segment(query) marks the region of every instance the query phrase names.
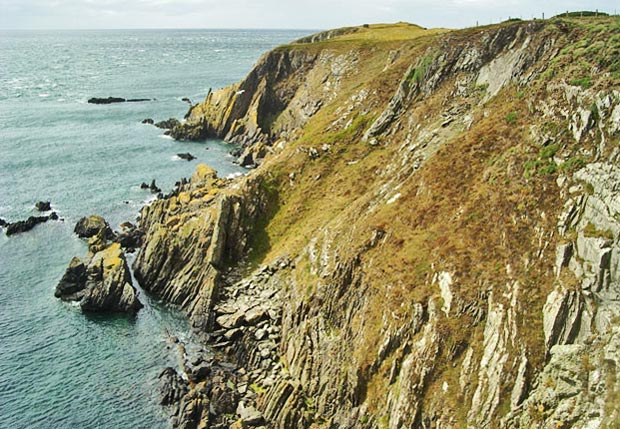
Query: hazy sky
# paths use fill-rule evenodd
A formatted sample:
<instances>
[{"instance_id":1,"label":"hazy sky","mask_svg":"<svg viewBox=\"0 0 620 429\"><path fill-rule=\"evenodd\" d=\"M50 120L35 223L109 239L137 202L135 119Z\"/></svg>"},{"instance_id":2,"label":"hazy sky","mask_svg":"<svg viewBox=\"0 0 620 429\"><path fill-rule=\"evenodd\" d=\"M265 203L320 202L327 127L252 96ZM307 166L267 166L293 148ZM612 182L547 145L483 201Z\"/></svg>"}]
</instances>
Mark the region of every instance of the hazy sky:
<instances>
[{"instance_id":1,"label":"hazy sky","mask_svg":"<svg viewBox=\"0 0 620 429\"><path fill-rule=\"evenodd\" d=\"M407 21L430 27L446 27L457 28L475 25L477 20L481 25L506 19L510 16L530 19L534 16L539 17L544 13L548 17L566 10L600 10L613 13L616 8L620 13L620 0L594 0L588 1L566 0L345 0L337 1L315 0L72 0L0 0L0 29L147 28L295 28L320 29L367 23Z\"/></svg>"}]
</instances>

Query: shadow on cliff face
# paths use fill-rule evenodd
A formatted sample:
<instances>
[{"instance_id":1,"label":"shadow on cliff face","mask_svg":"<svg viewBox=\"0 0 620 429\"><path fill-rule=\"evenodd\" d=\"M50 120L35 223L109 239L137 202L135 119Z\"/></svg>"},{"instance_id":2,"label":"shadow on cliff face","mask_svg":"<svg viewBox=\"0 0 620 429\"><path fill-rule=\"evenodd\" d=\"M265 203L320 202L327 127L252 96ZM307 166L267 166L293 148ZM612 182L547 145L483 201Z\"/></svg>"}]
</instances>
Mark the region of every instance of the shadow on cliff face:
<instances>
[{"instance_id":1,"label":"shadow on cliff face","mask_svg":"<svg viewBox=\"0 0 620 429\"><path fill-rule=\"evenodd\" d=\"M261 190L264 195L267 202L266 208L257 218L249 240L249 246L247 254L247 260L250 267L254 267L261 263L265 257L271 250L272 244L268 233L267 228L271 221L281 208L281 201L277 187L276 180L271 177L264 177L260 184ZM239 261L234 255L227 255L227 265L231 265Z\"/></svg>"}]
</instances>

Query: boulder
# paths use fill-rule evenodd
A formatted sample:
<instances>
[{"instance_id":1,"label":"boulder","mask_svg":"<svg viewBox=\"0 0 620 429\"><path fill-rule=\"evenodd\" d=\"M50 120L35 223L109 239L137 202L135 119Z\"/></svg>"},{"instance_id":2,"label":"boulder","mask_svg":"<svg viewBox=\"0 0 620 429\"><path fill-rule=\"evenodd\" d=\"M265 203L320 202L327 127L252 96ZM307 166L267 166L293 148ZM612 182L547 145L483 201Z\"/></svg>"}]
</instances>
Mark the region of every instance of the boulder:
<instances>
[{"instance_id":1,"label":"boulder","mask_svg":"<svg viewBox=\"0 0 620 429\"><path fill-rule=\"evenodd\" d=\"M171 367L167 367L159 374L159 380L160 404L166 406L174 404L178 402L185 396L188 391L188 388L186 383L180 375Z\"/></svg>"},{"instance_id":2,"label":"boulder","mask_svg":"<svg viewBox=\"0 0 620 429\"><path fill-rule=\"evenodd\" d=\"M73 231L81 238L89 238L99 234L100 231L104 230L107 237L112 237L112 231L107 223L103 217L96 215L92 215L90 216L81 218L77 223Z\"/></svg>"},{"instance_id":3,"label":"boulder","mask_svg":"<svg viewBox=\"0 0 620 429\"><path fill-rule=\"evenodd\" d=\"M36 210L40 212L50 211L51 209L51 202L47 201L40 201L35 204L35 206Z\"/></svg>"},{"instance_id":4,"label":"boulder","mask_svg":"<svg viewBox=\"0 0 620 429\"><path fill-rule=\"evenodd\" d=\"M8 224L9 223L5 220L1 218L0 219L0 227L6 227Z\"/></svg>"},{"instance_id":5,"label":"boulder","mask_svg":"<svg viewBox=\"0 0 620 429\"><path fill-rule=\"evenodd\" d=\"M236 410L237 415L240 417L244 427L250 426L254 427L259 426L264 422L264 418L261 412L257 410L252 406L245 406L243 402L240 402Z\"/></svg>"},{"instance_id":6,"label":"boulder","mask_svg":"<svg viewBox=\"0 0 620 429\"><path fill-rule=\"evenodd\" d=\"M171 129L181 124L177 119L173 118L169 118L169 119L161 121L158 122L154 124L157 127L163 129Z\"/></svg>"},{"instance_id":7,"label":"boulder","mask_svg":"<svg viewBox=\"0 0 620 429\"><path fill-rule=\"evenodd\" d=\"M122 231L116 235L115 241L117 242L125 249L129 252L133 252L137 248L138 248L142 245L144 234L141 230L132 225L124 227Z\"/></svg>"},{"instance_id":8,"label":"boulder","mask_svg":"<svg viewBox=\"0 0 620 429\"><path fill-rule=\"evenodd\" d=\"M144 124L154 125L154 120L150 118L145 118L147 119L142 120L141 123Z\"/></svg>"},{"instance_id":9,"label":"boulder","mask_svg":"<svg viewBox=\"0 0 620 429\"><path fill-rule=\"evenodd\" d=\"M56 287L55 293L55 297L63 299L69 299L69 297L83 290L86 286L87 274L86 267L80 257L74 257L71 261L61 280Z\"/></svg>"}]
</instances>

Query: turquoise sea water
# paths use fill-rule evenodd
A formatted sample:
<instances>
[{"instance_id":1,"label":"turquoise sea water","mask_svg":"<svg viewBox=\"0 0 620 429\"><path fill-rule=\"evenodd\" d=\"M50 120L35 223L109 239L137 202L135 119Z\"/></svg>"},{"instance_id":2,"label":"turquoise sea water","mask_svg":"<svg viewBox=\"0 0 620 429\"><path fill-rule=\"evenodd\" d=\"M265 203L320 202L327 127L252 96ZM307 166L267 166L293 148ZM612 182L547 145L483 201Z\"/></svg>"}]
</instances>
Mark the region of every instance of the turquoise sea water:
<instances>
[{"instance_id":1,"label":"turquoise sea water","mask_svg":"<svg viewBox=\"0 0 620 429\"><path fill-rule=\"evenodd\" d=\"M177 311L159 303L142 293L140 298L146 305L136 317L83 315L76 307L53 298L53 290L73 255L84 256L87 246L71 233L78 218L95 213L102 215L116 228L124 221L133 221L150 194L138 186L154 179L166 193L180 177L189 177L199 161L211 165L223 176L244 171L231 163L228 146L221 142L179 143L162 137L162 130L139 123L143 118L163 119L183 116L188 106L180 98L203 99L209 88L219 88L242 78L261 54L273 47L305 35L308 31L271 31L143 30L139 31L0 31L0 217L12 222L36 214L33 207L38 200L48 200L65 222L47 222L28 232L10 237L0 234L0 428L168 428L168 421L157 401L157 375L163 367L175 361L174 352L166 348L166 331L183 338L189 331L185 320ZM85 103L91 97L154 98L158 101L97 106ZM199 159L189 162L176 159L175 153L190 152Z\"/></svg>"}]
</instances>

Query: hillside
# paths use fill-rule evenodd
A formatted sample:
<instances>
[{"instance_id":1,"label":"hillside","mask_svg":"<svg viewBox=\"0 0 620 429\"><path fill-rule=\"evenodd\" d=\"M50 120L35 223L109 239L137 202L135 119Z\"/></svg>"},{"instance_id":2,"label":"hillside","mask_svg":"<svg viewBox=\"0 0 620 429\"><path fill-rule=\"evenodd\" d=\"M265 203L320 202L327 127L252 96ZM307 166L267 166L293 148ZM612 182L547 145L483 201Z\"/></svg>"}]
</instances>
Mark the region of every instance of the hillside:
<instances>
[{"instance_id":1,"label":"hillside","mask_svg":"<svg viewBox=\"0 0 620 429\"><path fill-rule=\"evenodd\" d=\"M404 23L335 30L303 39L265 54L242 82L216 91L188 112L187 122L171 131L176 138L199 139L216 136L243 146L242 162L259 166L243 178L220 180L210 168L201 166L189 182L143 210L141 224L147 239L134 265L136 276L146 290L184 308L200 336L242 369L191 381L188 395L178 398L178 427L244 427L261 424L275 428L619 428L620 234L620 20L611 16L510 23L455 31L430 30ZM246 418L244 405L260 413L261 419ZM235 403L222 409L222 391Z\"/></svg>"}]
</instances>

